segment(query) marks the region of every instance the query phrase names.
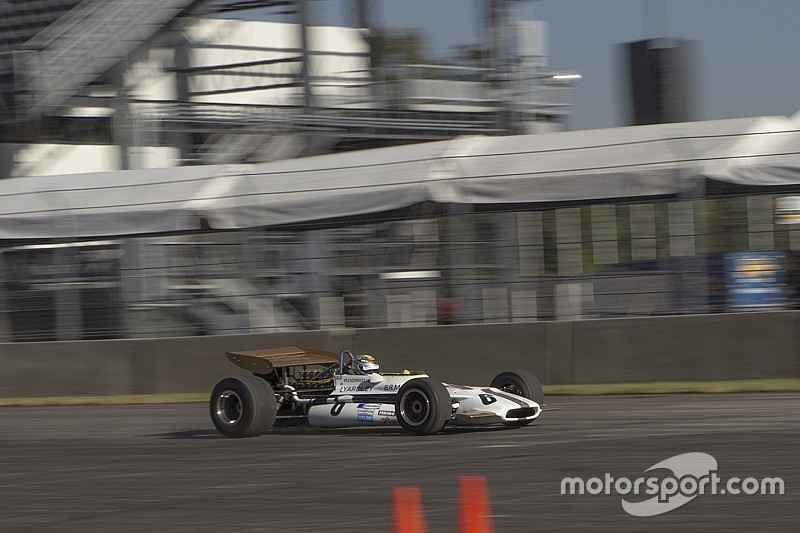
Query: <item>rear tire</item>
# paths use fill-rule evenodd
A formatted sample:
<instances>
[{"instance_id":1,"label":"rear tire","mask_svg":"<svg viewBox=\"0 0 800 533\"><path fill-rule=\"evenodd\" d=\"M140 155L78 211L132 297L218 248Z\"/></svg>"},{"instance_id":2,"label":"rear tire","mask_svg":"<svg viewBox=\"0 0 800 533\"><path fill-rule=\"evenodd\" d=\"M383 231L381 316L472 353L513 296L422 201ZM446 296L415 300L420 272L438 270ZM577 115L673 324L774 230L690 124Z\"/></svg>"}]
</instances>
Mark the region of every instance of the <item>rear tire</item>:
<instances>
[{"instance_id":1,"label":"rear tire","mask_svg":"<svg viewBox=\"0 0 800 533\"><path fill-rule=\"evenodd\" d=\"M417 435L427 435L434 434L442 430L451 417L452 411L452 402L445 386L440 382L428 377L411 379L400 388L395 403L395 408L397 420L403 428Z\"/></svg>"},{"instance_id":2,"label":"rear tire","mask_svg":"<svg viewBox=\"0 0 800 533\"><path fill-rule=\"evenodd\" d=\"M219 432L226 437L236 438L255 437L261 435L272 427L275 421L277 413L277 401L273 390L269 383L262 378L256 376L226 377L215 386L211 395L209 404L212 421Z\"/></svg>"}]
</instances>

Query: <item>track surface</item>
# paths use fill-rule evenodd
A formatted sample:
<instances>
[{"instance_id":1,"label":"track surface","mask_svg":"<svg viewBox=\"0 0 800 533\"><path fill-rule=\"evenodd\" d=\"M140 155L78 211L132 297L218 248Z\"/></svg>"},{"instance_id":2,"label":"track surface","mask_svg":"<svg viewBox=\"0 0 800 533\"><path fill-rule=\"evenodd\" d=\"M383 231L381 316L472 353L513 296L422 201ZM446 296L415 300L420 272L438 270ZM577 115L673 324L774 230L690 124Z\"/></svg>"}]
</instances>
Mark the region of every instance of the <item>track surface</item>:
<instances>
[{"instance_id":1,"label":"track surface","mask_svg":"<svg viewBox=\"0 0 800 533\"><path fill-rule=\"evenodd\" d=\"M416 485L421 489L429 531L454 531L460 475L486 476L497 533L545 530L800 530L800 394L766 394L622 396L616 397L551 397L548 402L564 410L545 412L537 425L519 429L450 431L430 437L415 437L390 429L319 430L306 428L278 429L260 438L237 440L223 438L214 431L204 404L144 406L0 407L0 531L260 531L378 532L391 530L391 495L393 486ZM623 512L620 495L560 495L561 480L566 476L603 477L604 473L636 479L649 467L669 457L688 452L705 452L717 458L720 477L781 477L785 483L784 496L704 495L675 510L655 517L634 517Z\"/></svg>"}]
</instances>

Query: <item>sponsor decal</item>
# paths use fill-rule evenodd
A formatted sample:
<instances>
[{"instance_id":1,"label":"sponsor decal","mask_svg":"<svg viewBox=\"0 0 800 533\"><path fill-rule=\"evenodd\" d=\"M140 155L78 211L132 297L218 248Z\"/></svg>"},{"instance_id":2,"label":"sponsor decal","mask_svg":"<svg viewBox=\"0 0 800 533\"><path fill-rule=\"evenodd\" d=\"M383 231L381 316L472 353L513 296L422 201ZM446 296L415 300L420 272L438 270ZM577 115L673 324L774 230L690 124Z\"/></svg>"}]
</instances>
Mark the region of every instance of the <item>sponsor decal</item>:
<instances>
[{"instance_id":1,"label":"sponsor decal","mask_svg":"<svg viewBox=\"0 0 800 533\"><path fill-rule=\"evenodd\" d=\"M401 388L401 384L386 384L383 388L384 391L393 392L393 391L397 391Z\"/></svg>"},{"instance_id":2,"label":"sponsor decal","mask_svg":"<svg viewBox=\"0 0 800 533\"><path fill-rule=\"evenodd\" d=\"M361 383L357 386L351 386L343 385L339 387L339 392L355 392L371 390L373 384L367 383Z\"/></svg>"},{"instance_id":3,"label":"sponsor decal","mask_svg":"<svg viewBox=\"0 0 800 533\"><path fill-rule=\"evenodd\" d=\"M358 405L357 403L357 408L362 409L372 409L370 410L380 409L381 405L376 403L359 403Z\"/></svg>"},{"instance_id":4,"label":"sponsor decal","mask_svg":"<svg viewBox=\"0 0 800 533\"><path fill-rule=\"evenodd\" d=\"M396 416L395 415L395 411L393 410L379 410L378 413L379 416L392 417Z\"/></svg>"},{"instance_id":5,"label":"sponsor decal","mask_svg":"<svg viewBox=\"0 0 800 533\"><path fill-rule=\"evenodd\" d=\"M371 413L358 413L357 416L357 421L362 422L372 422L373 420L373 414Z\"/></svg>"}]
</instances>

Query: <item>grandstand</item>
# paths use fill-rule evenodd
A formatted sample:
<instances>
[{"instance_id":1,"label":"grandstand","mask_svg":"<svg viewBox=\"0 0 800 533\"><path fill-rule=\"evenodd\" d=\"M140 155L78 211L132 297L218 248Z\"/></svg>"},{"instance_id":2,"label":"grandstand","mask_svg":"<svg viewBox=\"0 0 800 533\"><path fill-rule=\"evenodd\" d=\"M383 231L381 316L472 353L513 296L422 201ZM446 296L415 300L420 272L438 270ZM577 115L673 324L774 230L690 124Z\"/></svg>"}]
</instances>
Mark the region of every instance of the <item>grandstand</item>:
<instances>
[{"instance_id":1,"label":"grandstand","mask_svg":"<svg viewBox=\"0 0 800 533\"><path fill-rule=\"evenodd\" d=\"M222 334L337 328L554 320L717 312L730 310L724 262L731 253L752 252L748 265L769 265L770 308L796 306L797 279L791 278L800 250L800 227L781 223L772 210L774 201L800 195L799 115L791 119L771 117L503 137L473 136L451 140L254 164L213 165L62 176L14 178L0 182L0 231L6 304L1 323L8 339L30 340Z\"/></svg>"},{"instance_id":2,"label":"grandstand","mask_svg":"<svg viewBox=\"0 0 800 533\"><path fill-rule=\"evenodd\" d=\"M360 17L351 28L318 26L309 22L305 1L242 2L215 0L85 0L13 2L0 1L0 28L7 37L0 50L0 177L220 163L256 162L362 148L451 138L463 134L502 134L560 129L569 111L570 82L542 69L542 46L530 38L519 39L523 61L515 61L513 76L495 68L473 66L373 64L366 2L361 1ZM540 30L529 22L514 26L525 37ZM244 18L258 8L259 17ZM267 21L273 13L279 22Z\"/></svg>"}]
</instances>

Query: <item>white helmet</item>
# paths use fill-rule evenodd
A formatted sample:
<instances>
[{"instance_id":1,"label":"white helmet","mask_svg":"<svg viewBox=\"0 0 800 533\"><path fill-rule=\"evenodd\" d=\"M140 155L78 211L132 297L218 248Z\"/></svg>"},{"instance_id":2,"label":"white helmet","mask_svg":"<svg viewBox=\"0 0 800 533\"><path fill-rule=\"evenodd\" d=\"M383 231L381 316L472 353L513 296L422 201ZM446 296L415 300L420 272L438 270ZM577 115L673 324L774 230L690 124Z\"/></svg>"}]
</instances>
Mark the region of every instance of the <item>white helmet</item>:
<instances>
[{"instance_id":1,"label":"white helmet","mask_svg":"<svg viewBox=\"0 0 800 533\"><path fill-rule=\"evenodd\" d=\"M375 358L370 355L366 354L355 356L355 364L357 372L361 374L368 374L377 373L380 368L375 359Z\"/></svg>"}]
</instances>

